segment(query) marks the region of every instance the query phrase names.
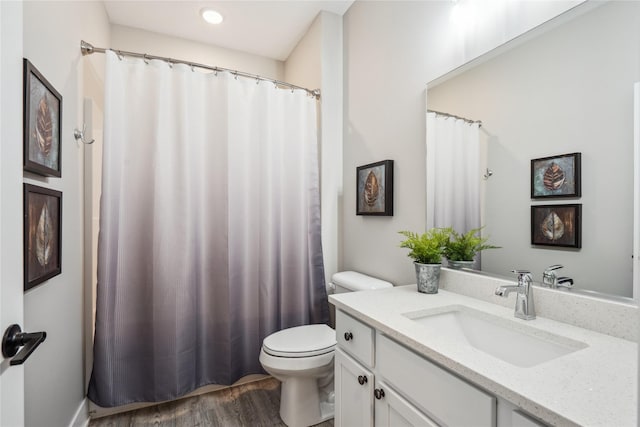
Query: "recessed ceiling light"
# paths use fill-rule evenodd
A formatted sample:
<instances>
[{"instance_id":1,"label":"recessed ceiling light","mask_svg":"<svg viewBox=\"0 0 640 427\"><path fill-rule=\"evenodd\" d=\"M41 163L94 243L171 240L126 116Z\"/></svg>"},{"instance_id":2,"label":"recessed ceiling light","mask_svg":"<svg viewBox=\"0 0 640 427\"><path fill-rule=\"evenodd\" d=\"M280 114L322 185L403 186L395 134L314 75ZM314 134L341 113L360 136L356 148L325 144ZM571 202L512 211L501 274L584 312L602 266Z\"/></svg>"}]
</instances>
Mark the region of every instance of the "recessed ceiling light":
<instances>
[{"instance_id":1,"label":"recessed ceiling light","mask_svg":"<svg viewBox=\"0 0 640 427\"><path fill-rule=\"evenodd\" d=\"M200 13L203 19L207 22L211 24L220 24L223 20L223 16L218 12L212 9L208 8L203 8Z\"/></svg>"}]
</instances>

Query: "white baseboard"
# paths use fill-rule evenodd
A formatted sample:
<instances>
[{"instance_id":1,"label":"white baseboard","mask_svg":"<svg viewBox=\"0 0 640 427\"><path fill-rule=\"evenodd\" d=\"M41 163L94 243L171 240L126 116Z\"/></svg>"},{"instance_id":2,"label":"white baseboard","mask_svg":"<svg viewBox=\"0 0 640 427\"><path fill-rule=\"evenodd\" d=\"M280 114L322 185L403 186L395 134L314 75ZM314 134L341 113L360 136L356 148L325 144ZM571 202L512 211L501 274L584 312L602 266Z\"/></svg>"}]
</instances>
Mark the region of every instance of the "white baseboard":
<instances>
[{"instance_id":1,"label":"white baseboard","mask_svg":"<svg viewBox=\"0 0 640 427\"><path fill-rule=\"evenodd\" d=\"M85 397L80 404L74 416L69 425L69 427L88 427L89 423L89 400Z\"/></svg>"}]
</instances>

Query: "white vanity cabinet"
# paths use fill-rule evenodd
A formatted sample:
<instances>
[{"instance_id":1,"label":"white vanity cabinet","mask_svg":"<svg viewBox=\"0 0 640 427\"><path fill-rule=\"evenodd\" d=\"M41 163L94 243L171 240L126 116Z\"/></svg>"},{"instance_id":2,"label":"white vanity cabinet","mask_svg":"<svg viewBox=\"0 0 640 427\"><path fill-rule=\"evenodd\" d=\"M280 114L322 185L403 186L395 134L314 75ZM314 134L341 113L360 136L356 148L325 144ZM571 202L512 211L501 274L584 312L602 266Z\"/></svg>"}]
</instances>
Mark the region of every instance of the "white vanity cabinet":
<instances>
[{"instance_id":1,"label":"white vanity cabinet","mask_svg":"<svg viewBox=\"0 0 640 427\"><path fill-rule=\"evenodd\" d=\"M336 320L336 329L338 345L335 356L335 427L370 426L382 427L387 426L401 427L406 426L427 426L438 427L435 423L405 400L387 384L381 381L377 381L373 372L374 367L375 343L375 330L338 310Z\"/></svg>"},{"instance_id":2,"label":"white vanity cabinet","mask_svg":"<svg viewBox=\"0 0 640 427\"><path fill-rule=\"evenodd\" d=\"M335 423L336 427L367 426L433 426L444 425L457 426L496 427L496 398L478 389L397 343L365 324L338 310L336 318L336 331L338 338L338 347L335 358Z\"/></svg>"},{"instance_id":3,"label":"white vanity cabinet","mask_svg":"<svg viewBox=\"0 0 640 427\"><path fill-rule=\"evenodd\" d=\"M335 356L335 373L334 377L335 393L335 427L368 426L373 426L374 415L373 402L374 378L372 371L374 363L374 330L370 327L338 310L336 314L336 333L338 346Z\"/></svg>"}]
</instances>

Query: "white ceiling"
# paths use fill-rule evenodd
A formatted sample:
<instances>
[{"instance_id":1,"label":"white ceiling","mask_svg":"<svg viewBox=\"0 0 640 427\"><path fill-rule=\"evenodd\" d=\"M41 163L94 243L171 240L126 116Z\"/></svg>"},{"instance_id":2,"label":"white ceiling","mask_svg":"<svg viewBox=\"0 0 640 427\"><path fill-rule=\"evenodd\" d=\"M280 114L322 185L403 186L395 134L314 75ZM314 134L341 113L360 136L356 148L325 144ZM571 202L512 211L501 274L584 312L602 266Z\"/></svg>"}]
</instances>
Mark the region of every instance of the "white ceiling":
<instances>
[{"instance_id":1,"label":"white ceiling","mask_svg":"<svg viewBox=\"0 0 640 427\"><path fill-rule=\"evenodd\" d=\"M111 23L136 28L183 38L280 60L286 60L293 49L305 33L319 12L324 10L342 15L354 1L314 0L286 0L282 1L258 0L173 1L157 0L141 0L137 1L105 0L105 7ZM205 7L210 7L220 12L224 17L224 22L218 26L208 24L201 19L200 10Z\"/></svg>"}]
</instances>

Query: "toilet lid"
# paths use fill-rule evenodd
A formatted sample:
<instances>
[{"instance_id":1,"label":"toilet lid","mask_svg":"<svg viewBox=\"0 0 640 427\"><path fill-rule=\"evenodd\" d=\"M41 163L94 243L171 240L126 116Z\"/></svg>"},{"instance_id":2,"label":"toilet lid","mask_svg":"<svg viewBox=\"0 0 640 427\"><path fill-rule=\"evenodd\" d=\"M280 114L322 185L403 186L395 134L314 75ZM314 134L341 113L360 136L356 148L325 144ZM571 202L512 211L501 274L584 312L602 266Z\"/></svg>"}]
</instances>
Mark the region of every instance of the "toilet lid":
<instances>
[{"instance_id":1,"label":"toilet lid","mask_svg":"<svg viewBox=\"0 0 640 427\"><path fill-rule=\"evenodd\" d=\"M324 324L314 324L288 328L272 334L265 338L263 342L263 348L265 352L273 356L288 357L309 357L324 354L333 351L336 345L336 339L335 330Z\"/></svg>"}]
</instances>

